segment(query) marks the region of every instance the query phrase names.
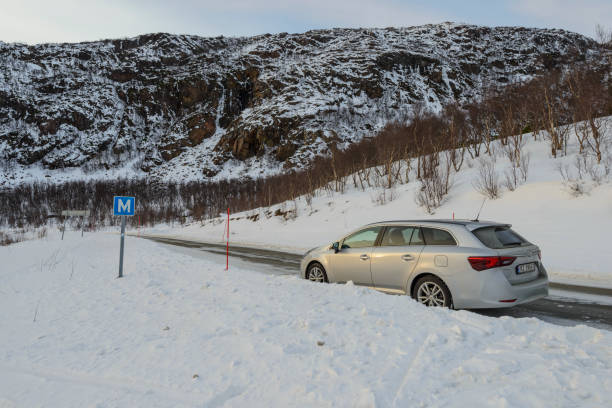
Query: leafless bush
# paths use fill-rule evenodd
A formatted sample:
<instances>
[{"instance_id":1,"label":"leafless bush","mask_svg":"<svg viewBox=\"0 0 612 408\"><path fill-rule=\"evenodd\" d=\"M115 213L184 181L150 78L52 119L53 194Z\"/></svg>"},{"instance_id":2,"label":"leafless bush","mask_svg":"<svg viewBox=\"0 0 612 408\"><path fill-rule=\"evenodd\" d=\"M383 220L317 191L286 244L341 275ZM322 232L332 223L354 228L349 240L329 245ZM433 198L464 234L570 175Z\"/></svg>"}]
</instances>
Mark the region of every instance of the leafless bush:
<instances>
[{"instance_id":1,"label":"leafless bush","mask_svg":"<svg viewBox=\"0 0 612 408\"><path fill-rule=\"evenodd\" d=\"M373 197L372 202L380 206L380 205L384 205L396 199L397 198L397 194L395 189L393 188L383 188Z\"/></svg>"},{"instance_id":2,"label":"leafless bush","mask_svg":"<svg viewBox=\"0 0 612 408\"><path fill-rule=\"evenodd\" d=\"M0 246L7 246L16 243L21 242L25 240L25 234L23 230L18 231L10 231L8 232L0 231Z\"/></svg>"},{"instance_id":3,"label":"leafless bush","mask_svg":"<svg viewBox=\"0 0 612 408\"><path fill-rule=\"evenodd\" d=\"M570 194L575 197L581 196L587 192L587 188L585 178L588 174L592 172L589 168L592 162L586 155L578 155L575 159L572 166L566 163L564 164L560 163L556 166L560 174L564 184Z\"/></svg>"},{"instance_id":4,"label":"leafless bush","mask_svg":"<svg viewBox=\"0 0 612 408\"><path fill-rule=\"evenodd\" d=\"M509 191L513 191L517 188L519 184L518 177L518 171L516 167L512 166L510 166L510 168L505 171L504 174L505 178L504 185Z\"/></svg>"},{"instance_id":5,"label":"leafless bush","mask_svg":"<svg viewBox=\"0 0 612 408\"><path fill-rule=\"evenodd\" d=\"M526 182L528 178L530 159L530 155L528 154L522 154L519 163L518 169L520 174L520 179L522 183Z\"/></svg>"},{"instance_id":6,"label":"leafless bush","mask_svg":"<svg viewBox=\"0 0 612 408\"><path fill-rule=\"evenodd\" d=\"M439 170L441 170L439 166L437 166L429 173L428 177L420 178L420 187L416 194L415 199L417 204L425 209L427 213L434 214L436 209L443 203L450 190L452 183L449 172Z\"/></svg>"},{"instance_id":7,"label":"leafless bush","mask_svg":"<svg viewBox=\"0 0 612 408\"><path fill-rule=\"evenodd\" d=\"M37 238L40 239L45 238L47 235L47 228L45 227L43 227L37 230Z\"/></svg>"},{"instance_id":8,"label":"leafless bush","mask_svg":"<svg viewBox=\"0 0 612 408\"><path fill-rule=\"evenodd\" d=\"M556 166L562 178L564 184L572 196L577 197L582 195L585 193L584 182L580 179L574 177L569 167L569 164L564 164L560 163Z\"/></svg>"},{"instance_id":9,"label":"leafless bush","mask_svg":"<svg viewBox=\"0 0 612 408\"><path fill-rule=\"evenodd\" d=\"M504 173L505 178L504 185L508 190L513 191L521 184L525 183L528 177L528 174L530 158L529 154L520 153L520 149L518 153L514 148L510 148L512 142L510 142L511 138L510 138L505 150L511 162L510 166Z\"/></svg>"},{"instance_id":10,"label":"leafless bush","mask_svg":"<svg viewBox=\"0 0 612 408\"><path fill-rule=\"evenodd\" d=\"M491 160L484 159L480 161L479 165L477 178L472 182L474 189L489 199L496 199L500 197L500 186L498 174L495 168L495 163Z\"/></svg>"},{"instance_id":11,"label":"leafless bush","mask_svg":"<svg viewBox=\"0 0 612 408\"><path fill-rule=\"evenodd\" d=\"M308 207L312 209L312 201L314 197L314 192L309 192L304 195L305 201Z\"/></svg>"},{"instance_id":12,"label":"leafless bush","mask_svg":"<svg viewBox=\"0 0 612 408\"><path fill-rule=\"evenodd\" d=\"M601 184L606 176L604 166L602 166L592 157L589 155L583 154L577 156L575 162L575 166L578 171L580 175L580 180L584 175L588 175L591 181L592 181L597 185Z\"/></svg>"},{"instance_id":13,"label":"leafless bush","mask_svg":"<svg viewBox=\"0 0 612 408\"><path fill-rule=\"evenodd\" d=\"M508 159L511 165L516 168L520 167L521 160L523 153L524 146L526 145L526 141L522 134L508 136L506 145L503 146L502 151Z\"/></svg>"},{"instance_id":14,"label":"leafless bush","mask_svg":"<svg viewBox=\"0 0 612 408\"><path fill-rule=\"evenodd\" d=\"M606 48L612 48L612 29L607 29L601 25L598 24L595 30L596 38L599 44Z\"/></svg>"},{"instance_id":15,"label":"leafless bush","mask_svg":"<svg viewBox=\"0 0 612 408\"><path fill-rule=\"evenodd\" d=\"M405 183L409 183L410 181L410 175L412 168L412 159L408 157L407 156L404 160L404 178L403 182Z\"/></svg>"}]
</instances>

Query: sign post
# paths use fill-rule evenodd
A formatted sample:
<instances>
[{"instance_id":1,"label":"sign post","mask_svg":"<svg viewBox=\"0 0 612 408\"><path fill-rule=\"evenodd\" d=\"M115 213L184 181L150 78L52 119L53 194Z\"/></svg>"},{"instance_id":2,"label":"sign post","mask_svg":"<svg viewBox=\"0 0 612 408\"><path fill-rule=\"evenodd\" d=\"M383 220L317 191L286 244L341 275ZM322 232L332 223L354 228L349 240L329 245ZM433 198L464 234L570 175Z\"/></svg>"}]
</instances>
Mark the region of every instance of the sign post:
<instances>
[{"instance_id":1,"label":"sign post","mask_svg":"<svg viewBox=\"0 0 612 408\"><path fill-rule=\"evenodd\" d=\"M89 210L63 210L61 213L62 217L64 217L64 222L62 228L62 240L63 240L65 229L65 217L75 216L79 216L82 217L81 235L83 237L85 221L85 217L87 217L91 214Z\"/></svg>"},{"instance_id":2,"label":"sign post","mask_svg":"<svg viewBox=\"0 0 612 408\"><path fill-rule=\"evenodd\" d=\"M122 216L121 224L121 228L120 249L120 256L119 271L118 278L122 278L123 276L123 268L124 246L125 230L126 222L126 216Z\"/></svg>"},{"instance_id":3,"label":"sign post","mask_svg":"<svg viewBox=\"0 0 612 408\"><path fill-rule=\"evenodd\" d=\"M121 224L120 254L119 267L119 273L118 278L123 278L123 268L124 246L125 231L126 221L126 216L133 216L135 211L135 197L115 196L113 206L113 215L122 217Z\"/></svg>"},{"instance_id":4,"label":"sign post","mask_svg":"<svg viewBox=\"0 0 612 408\"><path fill-rule=\"evenodd\" d=\"M229 233L230 213L230 209L228 206L227 213L227 230L226 249L226 271L229 270Z\"/></svg>"}]
</instances>

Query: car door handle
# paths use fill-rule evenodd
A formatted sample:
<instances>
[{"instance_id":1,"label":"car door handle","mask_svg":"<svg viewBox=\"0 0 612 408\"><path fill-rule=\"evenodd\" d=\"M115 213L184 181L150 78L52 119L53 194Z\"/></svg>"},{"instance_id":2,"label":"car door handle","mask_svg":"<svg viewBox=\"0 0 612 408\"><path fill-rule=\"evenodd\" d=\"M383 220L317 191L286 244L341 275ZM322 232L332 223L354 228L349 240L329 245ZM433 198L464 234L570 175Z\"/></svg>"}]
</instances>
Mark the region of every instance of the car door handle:
<instances>
[{"instance_id":1,"label":"car door handle","mask_svg":"<svg viewBox=\"0 0 612 408\"><path fill-rule=\"evenodd\" d=\"M360 257L360 259L365 261L369 259L370 257L366 254L362 254Z\"/></svg>"},{"instance_id":2,"label":"car door handle","mask_svg":"<svg viewBox=\"0 0 612 408\"><path fill-rule=\"evenodd\" d=\"M412 255L406 254L401 256L402 260L406 261L410 261L415 259L414 258Z\"/></svg>"}]
</instances>

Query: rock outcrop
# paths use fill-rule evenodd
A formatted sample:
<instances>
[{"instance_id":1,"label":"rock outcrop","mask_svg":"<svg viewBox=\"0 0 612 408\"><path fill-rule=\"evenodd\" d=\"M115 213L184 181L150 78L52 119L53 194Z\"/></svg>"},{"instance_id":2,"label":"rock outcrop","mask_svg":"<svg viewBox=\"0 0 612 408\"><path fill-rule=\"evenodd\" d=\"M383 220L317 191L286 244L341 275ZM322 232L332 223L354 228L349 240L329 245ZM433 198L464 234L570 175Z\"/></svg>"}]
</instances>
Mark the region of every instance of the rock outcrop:
<instances>
[{"instance_id":1,"label":"rock outcrop","mask_svg":"<svg viewBox=\"0 0 612 408\"><path fill-rule=\"evenodd\" d=\"M464 103L480 96L484 84L502 84L529 78L549 70L597 57L597 44L589 38L567 31L507 27L493 28L447 23L406 28L318 30L295 35L285 33L245 38L203 38L195 36L154 34L125 39L73 44L24 45L0 43L0 159L16 166L42 166L47 169L85 167L90 171L127 166L160 178L190 178L255 176L306 165L316 154L324 154L332 144L341 148L379 129L385 122L406 115L417 102L436 110L449 101Z\"/></svg>"}]
</instances>

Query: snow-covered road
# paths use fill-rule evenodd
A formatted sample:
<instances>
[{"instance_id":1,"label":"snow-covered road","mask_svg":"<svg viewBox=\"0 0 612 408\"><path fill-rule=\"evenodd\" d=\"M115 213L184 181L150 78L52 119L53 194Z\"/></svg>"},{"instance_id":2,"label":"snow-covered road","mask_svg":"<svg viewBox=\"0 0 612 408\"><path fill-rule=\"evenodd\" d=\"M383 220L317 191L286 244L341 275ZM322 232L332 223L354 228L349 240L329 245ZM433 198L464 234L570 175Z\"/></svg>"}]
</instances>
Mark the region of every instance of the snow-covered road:
<instances>
[{"instance_id":1,"label":"snow-covered road","mask_svg":"<svg viewBox=\"0 0 612 408\"><path fill-rule=\"evenodd\" d=\"M612 289L602 288L594 288L572 285L566 285L551 283L551 294L548 298L527 304L505 309L483 310L474 311L488 316L534 317L547 322L567 326L582 324L612 331ZM293 253L240 246L232 246L230 256L232 265L269 274L282 275L293 275L299 273L299 266L302 256ZM222 265L225 261L225 247L216 244L182 240L172 238L148 237L154 241L170 245L180 252L203 259L209 260Z\"/></svg>"},{"instance_id":2,"label":"snow-covered road","mask_svg":"<svg viewBox=\"0 0 612 408\"><path fill-rule=\"evenodd\" d=\"M116 234L97 233L84 235L67 232L64 242L53 236L0 248L0 407L205 407L238 406L261 407L321 406L358 407L441 407L610 406L612 383L612 332L583 325L564 327L532 318L491 317L469 312L424 307L404 296L390 296L351 285L316 285L287 274L260 274L255 263L234 258L229 272L224 271L225 263L177 252L190 250L131 237L126 238L125 278L116 280L119 240Z\"/></svg>"}]
</instances>

